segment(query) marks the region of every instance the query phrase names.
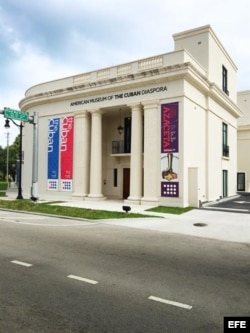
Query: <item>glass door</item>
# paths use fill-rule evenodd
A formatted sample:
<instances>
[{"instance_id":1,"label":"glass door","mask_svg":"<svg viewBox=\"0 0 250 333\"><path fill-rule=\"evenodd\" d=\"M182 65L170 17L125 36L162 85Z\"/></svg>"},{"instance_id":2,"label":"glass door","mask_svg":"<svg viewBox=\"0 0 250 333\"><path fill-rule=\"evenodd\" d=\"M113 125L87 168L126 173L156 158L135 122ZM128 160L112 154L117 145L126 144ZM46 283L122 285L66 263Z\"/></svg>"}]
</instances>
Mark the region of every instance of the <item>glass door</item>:
<instances>
[{"instance_id":1,"label":"glass door","mask_svg":"<svg viewBox=\"0 0 250 333\"><path fill-rule=\"evenodd\" d=\"M245 173L241 172L237 173L237 191L245 191Z\"/></svg>"}]
</instances>

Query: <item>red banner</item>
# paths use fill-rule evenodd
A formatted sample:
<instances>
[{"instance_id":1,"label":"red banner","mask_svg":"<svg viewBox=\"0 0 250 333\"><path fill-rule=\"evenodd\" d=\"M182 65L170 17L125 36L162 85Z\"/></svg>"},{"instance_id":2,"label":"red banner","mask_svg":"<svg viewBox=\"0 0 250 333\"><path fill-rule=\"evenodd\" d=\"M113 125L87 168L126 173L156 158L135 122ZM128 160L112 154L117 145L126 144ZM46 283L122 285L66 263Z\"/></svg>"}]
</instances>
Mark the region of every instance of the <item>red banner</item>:
<instances>
[{"instance_id":1,"label":"red banner","mask_svg":"<svg viewBox=\"0 0 250 333\"><path fill-rule=\"evenodd\" d=\"M73 116L70 116L62 118L61 122L60 147L60 155L61 177L61 190L70 191L72 190L73 167L73 148L74 126L74 118Z\"/></svg>"}]
</instances>

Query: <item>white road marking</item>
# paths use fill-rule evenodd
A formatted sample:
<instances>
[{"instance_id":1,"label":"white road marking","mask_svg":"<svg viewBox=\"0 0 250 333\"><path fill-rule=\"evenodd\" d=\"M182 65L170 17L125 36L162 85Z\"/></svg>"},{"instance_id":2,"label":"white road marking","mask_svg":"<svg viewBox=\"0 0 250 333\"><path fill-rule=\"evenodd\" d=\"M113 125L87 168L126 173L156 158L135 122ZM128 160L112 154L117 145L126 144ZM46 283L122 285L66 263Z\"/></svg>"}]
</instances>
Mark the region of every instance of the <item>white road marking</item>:
<instances>
[{"instance_id":1,"label":"white road marking","mask_svg":"<svg viewBox=\"0 0 250 333\"><path fill-rule=\"evenodd\" d=\"M241 204L246 203L246 201L235 201L233 202Z\"/></svg>"},{"instance_id":2,"label":"white road marking","mask_svg":"<svg viewBox=\"0 0 250 333\"><path fill-rule=\"evenodd\" d=\"M60 222L57 223L59 224L49 224L50 222L41 223L25 222L19 221L19 218L15 219L11 218L6 218L0 217L0 222L8 223L12 223L22 225L38 226L49 227L67 227L80 226L85 227L83 226L88 226L93 225L100 224L100 222L88 222L82 221L70 223L72 222L67 223L69 224L60 224ZM33 219L34 221L34 218Z\"/></svg>"},{"instance_id":3,"label":"white road marking","mask_svg":"<svg viewBox=\"0 0 250 333\"><path fill-rule=\"evenodd\" d=\"M192 309L192 306L185 304L169 300L168 300L161 298L153 296L149 296L151 297L148 297L148 299L158 302L166 304L175 306L183 308L190 310Z\"/></svg>"},{"instance_id":4,"label":"white road marking","mask_svg":"<svg viewBox=\"0 0 250 333\"><path fill-rule=\"evenodd\" d=\"M98 281L92 280L85 278L73 275L70 275L66 277L77 280L91 284L98 284Z\"/></svg>"},{"instance_id":5,"label":"white road marking","mask_svg":"<svg viewBox=\"0 0 250 333\"><path fill-rule=\"evenodd\" d=\"M15 260L14 260L10 262L12 263L23 266L28 267L34 266L31 264L27 263Z\"/></svg>"},{"instance_id":6,"label":"white road marking","mask_svg":"<svg viewBox=\"0 0 250 333\"><path fill-rule=\"evenodd\" d=\"M33 218L33 216L19 216L15 215L17 216L12 217L14 216L10 217L3 217L3 218L15 220L13 219L18 219L22 220L20 219L27 220L34 220L34 216ZM35 220L36 219L37 220L45 220L46 218L47 217L40 216L36 216Z\"/></svg>"},{"instance_id":7,"label":"white road marking","mask_svg":"<svg viewBox=\"0 0 250 333\"><path fill-rule=\"evenodd\" d=\"M231 208L215 207L207 207L208 209L213 210L220 210L224 211L222 210L229 211L236 211L243 212L247 212L250 210L246 209L241 209Z\"/></svg>"}]
</instances>

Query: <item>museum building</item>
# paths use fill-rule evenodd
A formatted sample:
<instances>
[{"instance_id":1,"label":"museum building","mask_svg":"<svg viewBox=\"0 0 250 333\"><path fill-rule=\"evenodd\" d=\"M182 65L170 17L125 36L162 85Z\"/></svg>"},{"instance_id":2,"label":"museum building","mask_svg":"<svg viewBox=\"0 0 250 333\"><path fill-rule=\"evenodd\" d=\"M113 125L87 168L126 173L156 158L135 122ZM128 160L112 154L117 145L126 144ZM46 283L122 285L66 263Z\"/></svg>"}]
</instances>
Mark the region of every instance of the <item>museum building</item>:
<instances>
[{"instance_id":1,"label":"museum building","mask_svg":"<svg viewBox=\"0 0 250 333\"><path fill-rule=\"evenodd\" d=\"M38 116L38 194L40 199L54 198L88 200L121 199L128 203L185 207L190 206L197 207L203 202L234 195L237 189L237 121L242 112L237 105L237 67L209 25L178 33L173 35L174 51L135 61L48 82L39 84L28 89L20 103L20 109ZM24 159L22 167L23 194L29 197L32 180L30 171L33 159L32 146L33 126L27 123L23 130L23 141Z\"/></svg>"},{"instance_id":2,"label":"museum building","mask_svg":"<svg viewBox=\"0 0 250 333\"><path fill-rule=\"evenodd\" d=\"M238 100L237 104L243 112L243 116L238 119L237 146L238 167L237 168L238 172L237 173L237 192L250 192L250 156L249 152L250 142L250 90L246 91L238 92Z\"/></svg>"}]
</instances>

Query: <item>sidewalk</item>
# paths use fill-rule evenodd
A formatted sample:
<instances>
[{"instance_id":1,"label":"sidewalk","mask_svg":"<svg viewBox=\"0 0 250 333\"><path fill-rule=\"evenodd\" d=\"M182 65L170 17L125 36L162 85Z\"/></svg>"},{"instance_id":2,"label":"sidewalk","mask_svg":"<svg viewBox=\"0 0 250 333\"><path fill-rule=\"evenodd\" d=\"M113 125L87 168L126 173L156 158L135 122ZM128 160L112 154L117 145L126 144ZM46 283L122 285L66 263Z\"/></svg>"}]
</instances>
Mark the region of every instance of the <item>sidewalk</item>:
<instances>
[{"instance_id":1,"label":"sidewalk","mask_svg":"<svg viewBox=\"0 0 250 333\"><path fill-rule=\"evenodd\" d=\"M180 215L167 214L150 212L146 210L153 207L151 206L138 205L130 204L131 212L146 215L154 216L156 217L138 218L129 219L129 213L123 213L127 214L127 218L121 219L103 220L102 223L112 225L141 229L155 230L154 231L174 233L199 237L235 242L250 243L250 214L243 214L244 210L237 212L233 212L230 210L196 209ZM110 200L96 201L84 200L82 201L66 201L57 205L72 207L85 208L100 210L118 211L123 212L122 206L127 205L121 200ZM14 199L11 195L9 199L13 200Z\"/></svg>"},{"instance_id":2,"label":"sidewalk","mask_svg":"<svg viewBox=\"0 0 250 333\"><path fill-rule=\"evenodd\" d=\"M235 213L208 211L204 210L194 209L194 210L178 216L173 215L169 216L164 219L146 218L148 219L133 219L133 221L123 220L109 221L106 223L129 227L153 230L163 232L175 233L192 236L228 241L246 243L250 243L250 216L245 214ZM194 225L198 223L198 227Z\"/></svg>"},{"instance_id":3,"label":"sidewalk","mask_svg":"<svg viewBox=\"0 0 250 333\"><path fill-rule=\"evenodd\" d=\"M154 216L156 217L150 217L139 219L129 219L129 213L127 213L128 219L104 220L104 224L117 225L134 228L153 230L161 232L167 232L200 237L209 238L227 241L246 243L250 243L250 214L243 214L239 212L223 211L219 211L207 209L195 209L181 215L165 214L145 211L152 207L140 205L129 205L131 208L131 212ZM108 200L102 201L72 201L61 203L62 206L77 207L105 210L118 211L123 211L121 206L125 205L122 201ZM198 223L198 227L194 225Z\"/></svg>"}]
</instances>

